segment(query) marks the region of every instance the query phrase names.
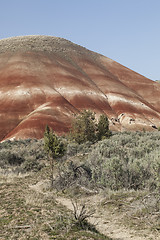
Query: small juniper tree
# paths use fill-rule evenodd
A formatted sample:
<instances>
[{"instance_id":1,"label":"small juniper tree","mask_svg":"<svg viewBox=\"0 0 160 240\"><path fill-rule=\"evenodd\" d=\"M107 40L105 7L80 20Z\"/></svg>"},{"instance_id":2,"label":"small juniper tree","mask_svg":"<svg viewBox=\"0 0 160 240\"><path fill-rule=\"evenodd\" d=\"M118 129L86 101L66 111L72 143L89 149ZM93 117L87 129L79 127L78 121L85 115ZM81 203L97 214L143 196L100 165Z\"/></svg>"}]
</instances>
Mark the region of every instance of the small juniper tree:
<instances>
[{"instance_id":1,"label":"small juniper tree","mask_svg":"<svg viewBox=\"0 0 160 240\"><path fill-rule=\"evenodd\" d=\"M80 144L87 141L93 142L96 140L96 136L95 132L96 130L95 117L95 113L94 113L89 110L84 110L79 114L77 115L73 121L72 126L70 133L70 135L71 139L76 141L76 142Z\"/></svg>"},{"instance_id":2,"label":"small juniper tree","mask_svg":"<svg viewBox=\"0 0 160 240\"><path fill-rule=\"evenodd\" d=\"M54 182L53 174L54 166L56 163L56 159L62 157L64 154L65 150L65 146L61 140L53 133L52 128L51 130L48 126L48 124L45 129L44 138L44 149L46 152L48 156L48 158L50 162L51 174L51 185L53 188L53 180Z\"/></svg>"},{"instance_id":3,"label":"small juniper tree","mask_svg":"<svg viewBox=\"0 0 160 240\"><path fill-rule=\"evenodd\" d=\"M112 134L110 130L109 129L109 124L108 117L104 114L100 115L100 116L97 126L97 139L98 141L103 139L105 138L109 138Z\"/></svg>"},{"instance_id":4,"label":"small juniper tree","mask_svg":"<svg viewBox=\"0 0 160 240\"><path fill-rule=\"evenodd\" d=\"M83 111L77 115L73 121L71 129L70 134L71 139L75 141L80 144L88 141L93 142L101 140L104 138L109 138L112 134L110 130L109 129L109 122L107 116L103 114L101 115L100 116L98 123L96 123L95 117L95 113L89 110L85 110Z\"/></svg>"}]
</instances>

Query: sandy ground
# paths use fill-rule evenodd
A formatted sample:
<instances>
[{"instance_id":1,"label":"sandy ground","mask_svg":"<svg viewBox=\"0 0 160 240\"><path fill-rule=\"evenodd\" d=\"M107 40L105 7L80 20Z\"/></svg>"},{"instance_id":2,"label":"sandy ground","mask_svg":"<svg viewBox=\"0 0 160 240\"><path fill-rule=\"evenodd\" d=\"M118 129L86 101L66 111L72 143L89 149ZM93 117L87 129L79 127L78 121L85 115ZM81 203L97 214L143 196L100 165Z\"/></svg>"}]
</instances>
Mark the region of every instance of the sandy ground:
<instances>
[{"instance_id":1,"label":"sandy ground","mask_svg":"<svg viewBox=\"0 0 160 240\"><path fill-rule=\"evenodd\" d=\"M97 230L101 233L116 240L160 240L160 234L154 235L148 231L146 230L142 230L138 232L135 230L127 228L124 226L120 224L120 220L121 216L120 216L115 213L111 213L111 211L105 209L105 211L97 207L97 206L99 202L100 201L99 196L93 196L89 198L88 197L86 204L91 207L89 208L93 208L95 209L95 213L92 217L88 219L89 222L95 225L96 225ZM73 205L70 199L68 199L61 197L56 198L57 202L65 206L69 209L73 211Z\"/></svg>"}]
</instances>

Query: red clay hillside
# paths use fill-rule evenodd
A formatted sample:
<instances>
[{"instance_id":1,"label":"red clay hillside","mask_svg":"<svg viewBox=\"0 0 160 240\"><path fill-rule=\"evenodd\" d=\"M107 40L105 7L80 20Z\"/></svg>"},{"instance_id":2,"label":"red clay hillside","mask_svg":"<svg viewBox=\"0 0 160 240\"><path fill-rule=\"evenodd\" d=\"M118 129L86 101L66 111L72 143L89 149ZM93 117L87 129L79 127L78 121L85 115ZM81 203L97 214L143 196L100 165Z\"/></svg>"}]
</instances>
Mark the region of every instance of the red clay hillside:
<instances>
[{"instance_id":1,"label":"red clay hillside","mask_svg":"<svg viewBox=\"0 0 160 240\"><path fill-rule=\"evenodd\" d=\"M110 126L111 130L121 131L128 130L147 130L151 131L160 126L160 84L149 79L131 70L108 58L86 49L67 40L61 38L44 36L27 36L23 37L17 37L0 40L0 140L8 139L31 138L42 138L46 124L52 127L54 131L61 135L69 130L74 114L84 109L90 109L97 113L97 117L102 113L106 114L110 121Z\"/></svg>"}]
</instances>

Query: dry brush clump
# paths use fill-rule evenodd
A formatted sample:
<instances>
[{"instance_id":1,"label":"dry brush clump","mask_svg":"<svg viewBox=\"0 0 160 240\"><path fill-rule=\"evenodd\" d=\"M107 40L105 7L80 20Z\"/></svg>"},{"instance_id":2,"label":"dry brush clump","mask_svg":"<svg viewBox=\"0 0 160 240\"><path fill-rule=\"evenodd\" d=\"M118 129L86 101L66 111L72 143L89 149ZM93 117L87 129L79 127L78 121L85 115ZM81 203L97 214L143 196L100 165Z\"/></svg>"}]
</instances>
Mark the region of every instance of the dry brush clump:
<instances>
[{"instance_id":1,"label":"dry brush clump","mask_svg":"<svg viewBox=\"0 0 160 240\"><path fill-rule=\"evenodd\" d=\"M88 205L84 202L80 204L81 203L78 203L77 199L71 199L71 200L73 207L73 215L74 217L73 226L75 226L81 229L86 229L91 230L95 232L97 232L97 231L94 225L91 224L87 221L95 214L95 210L92 208L93 209L88 209L87 206Z\"/></svg>"},{"instance_id":2,"label":"dry brush clump","mask_svg":"<svg viewBox=\"0 0 160 240\"><path fill-rule=\"evenodd\" d=\"M59 178L57 178L57 183L63 188L78 184L93 189L103 189L107 188L113 190L119 190L123 189L128 190L137 190L148 189L153 191L160 188L160 153L159 149L160 141L160 133L115 133L110 139L106 139L92 145L88 144L86 148L81 147L83 144L70 143L67 149L68 157L72 157L65 162L61 166Z\"/></svg>"},{"instance_id":3,"label":"dry brush clump","mask_svg":"<svg viewBox=\"0 0 160 240\"><path fill-rule=\"evenodd\" d=\"M0 143L0 168L5 170L7 171L10 167L11 171L13 171L19 173L30 171L36 171L40 170L43 166L42 160L45 160L46 158L43 148L43 142L42 140L30 139L26 139L28 140L23 140L7 141Z\"/></svg>"},{"instance_id":4,"label":"dry brush clump","mask_svg":"<svg viewBox=\"0 0 160 240\"><path fill-rule=\"evenodd\" d=\"M135 190L147 188L150 189L159 189L160 173L160 153L159 149L160 141L160 135L157 133L122 133L120 134L115 134L111 139L107 139L98 143L91 152L88 156L87 162L88 166L90 166L92 174L92 180L94 184L104 188L109 188L113 190L128 189L133 189Z\"/></svg>"}]
</instances>

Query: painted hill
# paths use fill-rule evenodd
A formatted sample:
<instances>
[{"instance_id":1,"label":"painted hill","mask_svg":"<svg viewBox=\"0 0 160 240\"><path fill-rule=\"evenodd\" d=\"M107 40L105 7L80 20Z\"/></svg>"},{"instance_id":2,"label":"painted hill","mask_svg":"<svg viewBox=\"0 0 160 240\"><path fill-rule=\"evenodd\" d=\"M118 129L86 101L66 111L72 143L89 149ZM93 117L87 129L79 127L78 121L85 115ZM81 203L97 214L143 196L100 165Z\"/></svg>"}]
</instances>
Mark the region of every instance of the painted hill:
<instances>
[{"instance_id":1,"label":"painted hill","mask_svg":"<svg viewBox=\"0 0 160 240\"><path fill-rule=\"evenodd\" d=\"M67 40L61 38L44 36L27 36L25 37L17 37L0 40L0 136L0 140L16 138L42 138L46 124L50 125L57 133L61 134L68 131L74 114L83 109L90 109L96 112L98 117L99 114L104 113L109 117L111 129L120 131L125 130L153 130L160 125L160 84L150 80L110 59L94 52L88 50Z\"/></svg>"}]
</instances>

